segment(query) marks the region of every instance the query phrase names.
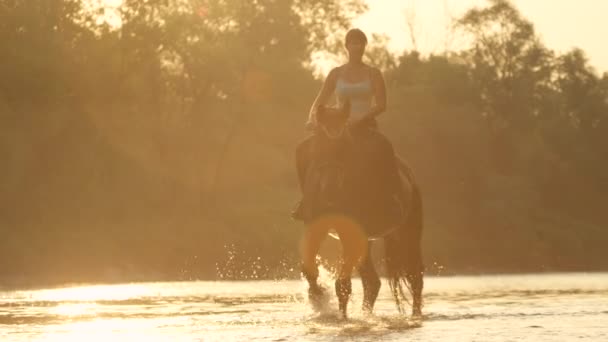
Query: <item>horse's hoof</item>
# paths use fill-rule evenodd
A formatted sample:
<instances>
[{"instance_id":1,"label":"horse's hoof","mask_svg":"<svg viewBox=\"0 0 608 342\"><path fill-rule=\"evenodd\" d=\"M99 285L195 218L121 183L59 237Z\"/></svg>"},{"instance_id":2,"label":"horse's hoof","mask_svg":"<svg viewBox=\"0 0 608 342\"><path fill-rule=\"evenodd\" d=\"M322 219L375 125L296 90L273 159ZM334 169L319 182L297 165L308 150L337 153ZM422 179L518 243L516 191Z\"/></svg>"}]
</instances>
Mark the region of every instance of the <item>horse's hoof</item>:
<instances>
[{"instance_id":1,"label":"horse's hoof","mask_svg":"<svg viewBox=\"0 0 608 342\"><path fill-rule=\"evenodd\" d=\"M309 298L314 298L324 296L327 292L327 290L323 287L319 285L313 285L315 286L310 286L308 290Z\"/></svg>"},{"instance_id":2,"label":"horse's hoof","mask_svg":"<svg viewBox=\"0 0 608 342\"><path fill-rule=\"evenodd\" d=\"M373 315L373 305L371 305L368 303L364 303L361 308L362 312L365 316L369 316Z\"/></svg>"},{"instance_id":3,"label":"horse's hoof","mask_svg":"<svg viewBox=\"0 0 608 342\"><path fill-rule=\"evenodd\" d=\"M416 307L416 305L412 310L412 317L415 318L422 318L422 312L420 307Z\"/></svg>"},{"instance_id":4,"label":"horse's hoof","mask_svg":"<svg viewBox=\"0 0 608 342\"><path fill-rule=\"evenodd\" d=\"M308 292L308 299L312 306L315 311L323 311L327 306L329 302L329 298L327 290L321 286L317 285L309 287Z\"/></svg>"}]
</instances>

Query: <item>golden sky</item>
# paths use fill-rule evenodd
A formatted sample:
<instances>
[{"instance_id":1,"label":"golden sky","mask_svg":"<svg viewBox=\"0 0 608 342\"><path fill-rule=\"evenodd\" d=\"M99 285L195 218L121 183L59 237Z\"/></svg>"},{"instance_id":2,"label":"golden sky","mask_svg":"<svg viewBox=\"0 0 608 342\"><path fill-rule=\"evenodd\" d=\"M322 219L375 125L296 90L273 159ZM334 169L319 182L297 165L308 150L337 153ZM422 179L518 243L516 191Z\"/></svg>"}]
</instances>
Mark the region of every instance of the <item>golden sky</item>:
<instances>
[{"instance_id":1,"label":"golden sky","mask_svg":"<svg viewBox=\"0 0 608 342\"><path fill-rule=\"evenodd\" d=\"M397 52L412 47L409 31L406 24L406 18L410 18L419 50L424 53L433 52L442 52L446 48L457 49L459 45L458 38L448 30L450 18L458 17L472 6L486 6L488 2L484 0L366 0L371 10L355 21L355 25L367 32L385 33L391 38L390 49ZM608 72L608 16L608 0L512 0L525 17L532 22L545 45L558 52L565 52L574 47L579 47L587 53L591 64L600 72Z\"/></svg>"},{"instance_id":2,"label":"golden sky","mask_svg":"<svg viewBox=\"0 0 608 342\"><path fill-rule=\"evenodd\" d=\"M375 32L387 34L391 40L389 49L397 53L412 48L411 37L406 18L410 18L419 50L424 53L439 53L448 48L456 51L462 44L458 36L449 30L450 18L458 18L468 9L474 6L487 6L488 1L484 0L366 0L369 6L370 11L354 21L354 25L369 33ZM539 36L548 47L560 53L566 52L574 47L579 47L587 53L591 64L600 72L608 72L608 11L608 0L511 0L519 9L526 18L533 22ZM123 0L93 0L112 6L119 6Z\"/></svg>"}]
</instances>

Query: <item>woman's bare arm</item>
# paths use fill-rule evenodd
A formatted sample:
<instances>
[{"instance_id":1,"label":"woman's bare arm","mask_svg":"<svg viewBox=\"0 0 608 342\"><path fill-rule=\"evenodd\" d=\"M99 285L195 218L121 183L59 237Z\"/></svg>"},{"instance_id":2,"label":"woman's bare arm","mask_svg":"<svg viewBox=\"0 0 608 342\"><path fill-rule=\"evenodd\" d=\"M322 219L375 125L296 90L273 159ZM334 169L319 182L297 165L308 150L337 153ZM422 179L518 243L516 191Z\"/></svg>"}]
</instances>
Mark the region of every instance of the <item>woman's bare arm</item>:
<instances>
[{"instance_id":1,"label":"woman's bare arm","mask_svg":"<svg viewBox=\"0 0 608 342\"><path fill-rule=\"evenodd\" d=\"M385 111L387 102L386 89L384 77L379 69L373 67L371 74L372 84L374 99L374 104L366 115L366 118L369 119L374 118Z\"/></svg>"},{"instance_id":2,"label":"woman's bare arm","mask_svg":"<svg viewBox=\"0 0 608 342\"><path fill-rule=\"evenodd\" d=\"M316 125L316 115L318 107L326 105L331 96L334 92L337 80L338 72L338 68L333 68L329 73L314 101L309 113L307 125Z\"/></svg>"}]
</instances>

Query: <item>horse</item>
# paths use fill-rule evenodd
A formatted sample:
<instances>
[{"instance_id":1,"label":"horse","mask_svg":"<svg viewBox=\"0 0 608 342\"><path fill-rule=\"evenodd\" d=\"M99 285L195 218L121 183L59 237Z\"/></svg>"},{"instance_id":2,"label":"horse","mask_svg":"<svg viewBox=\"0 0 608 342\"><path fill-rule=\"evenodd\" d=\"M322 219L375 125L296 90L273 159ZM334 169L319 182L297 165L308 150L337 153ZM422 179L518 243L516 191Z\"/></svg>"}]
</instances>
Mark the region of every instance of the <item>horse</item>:
<instances>
[{"instance_id":1,"label":"horse","mask_svg":"<svg viewBox=\"0 0 608 342\"><path fill-rule=\"evenodd\" d=\"M317 282L319 273L316 261L322 241L329 235L338 238L342 246L342 255L335 282L335 288L340 315L347 319L347 305L352 292L351 277L356 267L362 279L364 296L362 310L367 313L372 312L382 283L369 253L372 240L383 239L385 248L385 262L389 286L398 311L404 314L409 303L406 288L413 299L412 316L421 317L423 281L423 267L421 251L421 237L423 225L423 213L421 192L411 169L404 160L395 154L389 141L373 128L352 126L347 123L350 110L347 102L342 108L319 107L317 114L317 132L297 147L296 156L298 174L304 195L298 214L307 226L301 243L301 262L302 272L308 284L309 301L315 305L328 291Z\"/></svg>"}]
</instances>

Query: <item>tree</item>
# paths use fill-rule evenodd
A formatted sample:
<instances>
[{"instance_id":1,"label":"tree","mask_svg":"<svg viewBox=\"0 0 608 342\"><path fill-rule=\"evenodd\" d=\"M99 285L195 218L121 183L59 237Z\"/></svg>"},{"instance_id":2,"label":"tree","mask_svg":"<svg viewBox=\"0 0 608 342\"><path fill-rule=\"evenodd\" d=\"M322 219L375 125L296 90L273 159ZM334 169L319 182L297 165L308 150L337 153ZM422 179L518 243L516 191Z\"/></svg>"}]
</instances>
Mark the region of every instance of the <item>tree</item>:
<instances>
[{"instance_id":1,"label":"tree","mask_svg":"<svg viewBox=\"0 0 608 342\"><path fill-rule=\"evenodd\" d=\"M540 95L549 85L551 79L552 53L544 47L536 36L533 25L521 16L518 10L507 0L490 0L491 7L469 10L458 22L458 26L471 36L472 46L467 55L467 59L471 64L473 77L479 86L480 97L486 108L486 114L493 123L493 130L502 127L534 128L534 117L538 114Z\"/></svg>"},{"instance_id":2,"label":"tree","mask_svg":"<svg viewBox=\"0 0 608 342\"><path fill-rule=\"evenodd\" d=\"M78 64L80 42L87 36L88 30L81 25L87 19L83 14L81 2L77 0L51 0L42 2L20 1L4 1L0 2L0 36L3 46L3 52L0 56L0 93L11 109L32 103L61 104L76 91L74 80L77 76L73 71L72 65Z\"/></svg>"}]
</instances>

